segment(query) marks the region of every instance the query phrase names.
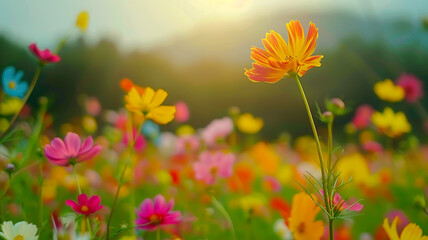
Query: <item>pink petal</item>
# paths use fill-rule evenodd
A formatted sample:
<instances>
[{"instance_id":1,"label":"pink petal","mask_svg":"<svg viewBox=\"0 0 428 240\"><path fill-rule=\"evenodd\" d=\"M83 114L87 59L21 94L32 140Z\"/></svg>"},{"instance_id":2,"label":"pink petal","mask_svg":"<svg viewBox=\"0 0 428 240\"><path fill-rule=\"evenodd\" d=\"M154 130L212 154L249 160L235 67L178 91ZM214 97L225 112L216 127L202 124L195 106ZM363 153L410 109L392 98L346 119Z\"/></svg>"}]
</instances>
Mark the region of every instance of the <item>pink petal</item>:
<instances>
[{"instance_id":1,"label":"pink petal","mask_svg":"<svg viewBox=\"0 0 428 240\"><path fill-rule=\"evenodd\" d=\"M72 200L66 200L65 203L66 205L72 207L76 212L79 208L79 205L75 202Z\"/></svg>"},{"instance_id":2,"label":"pink petal","mask_svg":"<svg viewBox=\"0 0 428 240\"><path fill-rule=\"evenodd\" d=\"M347 209L353 211L358 212L362 210L364 206L362 204L356 203L354 204L350 207L348 206L345 208L349 208Z\"/></svg>"},{"instance_id":3,"label":"pink petal","mask_svg":"<svg viewBox=\"0 0 428 240\"><path fill-rule=\"evenodd\" d=\"M61 166L66 166L70 164L69 161L69 159L49 159L49 158L47 159L51 162L50 163Z\"/></svg>"},{"instance_id":4,"label":"pink petal","mask_svg":"<svg viewBox=\"0 0 428 240\"><path fill-rule=\"evenodd\" d=\"M78 162L81 162L89 160L96 156L101 151L102 147L99 145L97 145L85 153L79 156L78 157Z\"/></svg>"},{"instance_id":5,"label":"pink petal","mask_svg":"<svg viewBox=\"0 0 428 240\"><path fill-rule=\"evenodd\" d=\"M96 206L100 204L101 200L101 198L99 196L95 195L93 196L92 196L89 198L87 206L91 209L91 208L95 208Z\"/></svg>"},{"instance_id":6,"label":"pink petal","mask_svg":"<svg viewBox=\"0 0 428 240\"><path fill-rule=\"evenodd\" d=\"M162 213L162 209L163 209L166 202L164 197L161 195L157 195L154 199L154 212L157 213Z\"/></svg>"},{"instance_id":7,"label":"pink petal","mask_svg":"<svg viewBox=\"0 0 428 240\"><path fill-rule=\"evenodd\" d=\"M154 213L153 204L152 200L150 199L145 199L141 205L140 206L140 211L136 213L141 217L149 217Z\"/></svg>"},{"instance_id":8,"label":"pink petal","mask_svg":"<svg viewBox=\"0 0 428 240\"><path fill-rule=\"evenodd\" d=\"M81 205L87 205L88 201L87 195L85 194L80 194L78 197L78 204Z\"/></svg>"},{"instance_id":9,"label":"pink petal","mask_svg":"<svg viewBox=\"0 0 428 240\"><path fill-rule=\"evenodd\" d=\"M333 204L336 205L341 203L342 197L337 193L335 193L335 195L333 199ZM345 203L346 205L346 202Z\"/></svg>"},{"instance_id":10,"label":"pink petal","mask_svg":"<svg viewBox=\"0 0 428 240\"><path fill-rule=\"evenodd\" d=\"M78 155L81 155L85 153L90 150L93 144L93 140L91 136L89 136L83 143L80 148Z\"/></svg>"},{"instance_id":11,"label":"pink petal","mask_svg":"<svg viewBox=\"0 0 428 240\"><path fill-rule=\"evenodd\" d=\"M79 136L75 133L69 132L66 136L64 142L69 154L69 157L75 157L77 156L80 149L81 144L81 140Z\"/></svg>"},{"instance_id":12,"label":"pink petal","mask_svg":"<svg viewBox=\"0 0 428 240\"><path fill-rule=\"evenodd\" d=\"M64 157L68 155L68 151L65 145L65 144L62 139L58 138L54 138L51 142L50 144L56 151L61 152L64 156Z\"/></svg>"},{"instance_id":13,"label":"pink petal","mask_svg":"<svg viewBox=\"0 0 428 240\"><path fill-rule=\"evenodd\" d=\"M44 153L46 157L50 160L61 160L66 159L66 154L63 152L56 149L50 145L46 145L44 149Z\"/></svg>"}]
</instances>

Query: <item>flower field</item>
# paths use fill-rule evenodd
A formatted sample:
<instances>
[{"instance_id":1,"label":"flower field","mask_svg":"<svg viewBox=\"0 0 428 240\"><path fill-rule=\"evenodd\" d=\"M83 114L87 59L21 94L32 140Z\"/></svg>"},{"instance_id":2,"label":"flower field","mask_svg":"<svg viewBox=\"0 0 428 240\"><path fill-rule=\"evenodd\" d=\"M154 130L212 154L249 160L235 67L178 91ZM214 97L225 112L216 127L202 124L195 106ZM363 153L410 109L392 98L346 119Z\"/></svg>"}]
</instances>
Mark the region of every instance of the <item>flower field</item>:
<instances>
[{"instance_id":1,"label":"flower field","mask_svg":"<svg viewBox=\"0 0 428 240\"><path fill-rule=\"evenodd\" d=\"M163 88L162 82L150 86L142 79L128 78L125 72L112 85L107 84L96 87L118 89L120 96L112 96L110 100L119 103L119 108L108 108L96 95L87 95L71 101L78 101L80 109L73 109L66 104L53 112L52 107L63 101L48 94L37 99L31 98L43 84L45 76L52 76L53 68L73 72L72 65L60 65L67 57L67 45L73 44L74 37L85 38L93 17L84 10L72 21L71 34L59 40L55 48L44 49L34 41L25 50L32 60L31 71L21 69L19 59L14 58L1 70L0 125L0 239L11 240L92 240L152 240L168 239L173 240L275 240L428 240L428 117L425 92L426 80L406 71L393 75L384 75L366 89L376 100L356 105L350 97L321 92L325 100L316 102L313 98L314 88L306 78L316 78L323 70L324 62L330 56L316 45L324 36L316 21L288 20L281 29L265 28L266 34L251 40L256 46L247 49L247 63L239 70L245 80L264 91L266 85L275 88L285 81L294 88L282 89L282 94L297 95L296 111L303 114L302 125L304 134L291 134L292 128L277 128L273 138L263 135L263 131L271 122L262 115L246 111L244 106L231 105L202 126L190 122L191 117L214 111L215 106L204 106L205 112L194 111L185 100L171 101L177 88L173 86ZM286 104L273 107L262 99L255 100L263 103L263 110L275 113L277 107L288 108ZM74 116L62 122L53 116L66 116L71 112ZM246 91L236 91L235 98L240 98ZM81 62L78 54L70 61ZM188 92L199 90L189 87ZM82 83L92 80L85 77Z\"/></svg>"}]
</instances>

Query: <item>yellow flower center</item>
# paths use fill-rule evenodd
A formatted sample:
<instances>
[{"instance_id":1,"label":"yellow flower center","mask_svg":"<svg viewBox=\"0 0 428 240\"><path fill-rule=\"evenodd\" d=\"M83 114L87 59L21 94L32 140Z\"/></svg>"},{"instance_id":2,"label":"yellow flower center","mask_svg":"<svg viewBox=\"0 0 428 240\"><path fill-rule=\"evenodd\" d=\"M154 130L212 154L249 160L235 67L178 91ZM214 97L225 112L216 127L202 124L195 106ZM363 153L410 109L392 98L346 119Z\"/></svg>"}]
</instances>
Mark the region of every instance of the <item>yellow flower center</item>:
<instances>
[{"instance_id":1,"label":"yellow flower center","mask_svg":"<svg viewBox=\"0 0 428 240\"><path fill-rule=\"evenodd\" d=\"M83 212L87 212L89 210L87 206L85 205L84 204L81 208L82 213Z\"/></svg>"},{"instance_id":2,"label":"yellow flower center","mask_svg":"<svg viewBox=\"0 0 428 240\"><path fill-rule=\"evenodd\" d=\"M15 89L16 85L14 81L10 81L9 84L9 88L14 89Z\"/></svg>"},{"instance_id":3,"label":"yellow flower center","mask_svg":"<svg viewBox=\"0 0 428 240\"><path fill-rule=\"evenodd\" d=\"M22 235L19 235L15 236L13 240L24 240L24 237Z\"/></svg>"}]
</instances>

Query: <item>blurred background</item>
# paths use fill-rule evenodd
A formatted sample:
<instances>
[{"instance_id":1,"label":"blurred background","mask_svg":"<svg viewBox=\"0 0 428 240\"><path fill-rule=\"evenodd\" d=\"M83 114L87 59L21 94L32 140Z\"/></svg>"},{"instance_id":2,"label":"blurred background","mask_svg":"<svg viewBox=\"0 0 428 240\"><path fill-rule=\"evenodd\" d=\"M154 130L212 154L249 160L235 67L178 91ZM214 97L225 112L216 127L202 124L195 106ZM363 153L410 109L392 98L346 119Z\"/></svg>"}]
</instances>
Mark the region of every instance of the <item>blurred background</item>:
<instances>
[{"instance_id":1,"label":"blurred background","mask_svg":"<svg viewBox=\"0 0 428 240\"><path fill-rule=\"evenodd\" d=\"M35 41L41 48L55 49L59 41L65 36L72 36L60 53L63 60L44 69L29 103L35 105L39 96L47 96L51 99L50 111L54 118L54 125L59 126L82 112L78 99L83 94L98 98L105 109L116 109L122 107L124 93L119 87L119 81L126 77L141 85L168 90L167 104L173 104L177 101L186 101L191 111L190 124L198 128L207 125L212 119L227 115L229 107L236 106L243 112L250 112L265 119L265 126L261 133L266 138L276 138L283 130L295 134L305 134L310 132L301 99L294 81L283 80L276 84L252 83L244 75L244 68L251 68L250 47L255 46L262 47L261 40L270 29L275 30L286 38L285 24L291 20L297 19L301 21L306 32L310 21L314 22L319 29L318 45L315 53L324 55L321 68L312 69L301 79L312 107L330 97L341 97L352 110L361 104L368 103L378 110L382 110L386 104L377 99L373 91L373 83L388 78L395 80L403 73L413 73L427 85L428 73L428 5L425 0L402 1L398 0L351 0L345 1L323 0L139 0L114 1L96 0L87 1L65 0L16 0L0 2L0 70L12 64L25 72L23 79L30 82L37 65L36 59L30 55L27 46ZM405 111L414 128L421 129L422 123L416 108L406 103L396 103L394 109ZM84 9L90 13L89 27L85 35L73 32L76 15ZM338 120L337 131L343 131L343 125L352 118L352 113ZM428 107L426 97L421 103Z\"/></svg>"}]
</instances>

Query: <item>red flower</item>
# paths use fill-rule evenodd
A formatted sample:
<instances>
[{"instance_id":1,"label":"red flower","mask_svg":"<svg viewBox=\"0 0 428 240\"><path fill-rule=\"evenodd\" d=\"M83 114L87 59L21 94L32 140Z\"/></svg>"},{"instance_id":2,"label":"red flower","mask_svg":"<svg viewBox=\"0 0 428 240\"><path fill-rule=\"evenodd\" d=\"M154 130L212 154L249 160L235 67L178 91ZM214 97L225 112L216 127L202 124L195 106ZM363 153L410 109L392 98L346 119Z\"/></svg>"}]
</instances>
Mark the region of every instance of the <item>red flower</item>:
<instances>
[{"instance_id":1,"label":"red flower","mask_svg":"<svg viewBox=\"0 0 428 240\"><path fill-rule=\"evenodd\" d=\"M41 61L44 63L54 63L59 62L61 58L58 55L51 53L50 49L40 50L35 43L33 43L29 45L29 47L30 51Z\"/></svg>"}]
</instances>

